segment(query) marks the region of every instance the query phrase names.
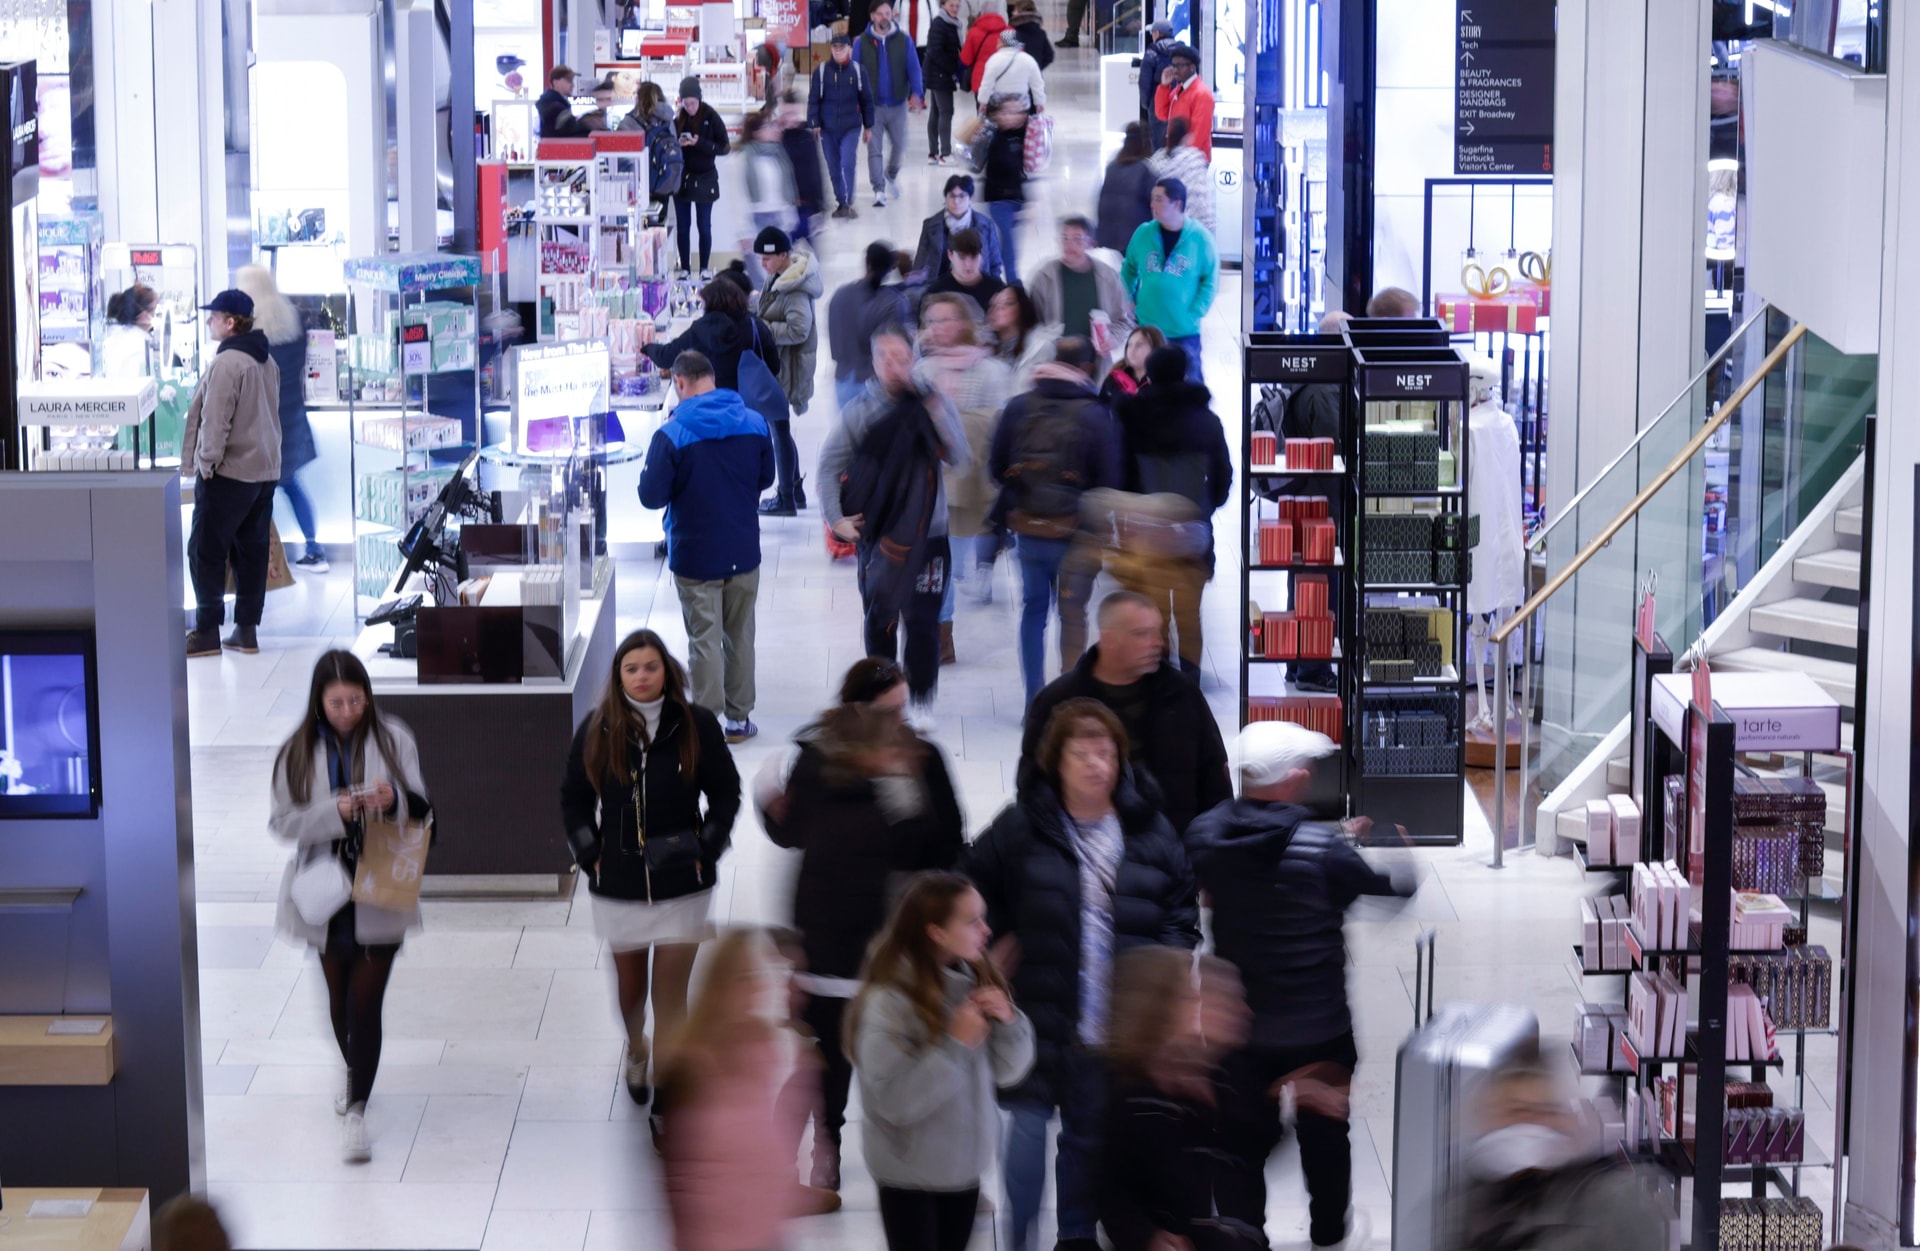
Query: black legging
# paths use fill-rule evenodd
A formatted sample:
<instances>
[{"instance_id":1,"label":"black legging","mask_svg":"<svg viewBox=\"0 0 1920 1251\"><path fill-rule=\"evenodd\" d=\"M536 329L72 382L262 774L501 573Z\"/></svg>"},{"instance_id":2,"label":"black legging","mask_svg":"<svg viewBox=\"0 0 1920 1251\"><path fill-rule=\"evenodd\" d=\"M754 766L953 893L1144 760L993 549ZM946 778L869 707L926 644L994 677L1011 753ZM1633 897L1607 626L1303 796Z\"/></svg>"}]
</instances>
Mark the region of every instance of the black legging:
<instances>
[{"instance_id":1,"label":"black legging","mask_svg":"<svg viewBox=\"0 0 1920 1251\"><path fill-rule=\"evenodd\" d=\"M888 1251L965 1251L972 1235L979 1195L978 1187L952 1192L931 1192L893 1188L882 1185L878 1188L879 1207Z\"/></svg>"},{"instance_id":2,"label":"black legging","mask_svg":"<svg viewBox=\"0 0 1920 1251\"><path fill-rule=\"evenodd\" d=\"M383 1040L382 1013L384 997L399 945L361 946L355 954L324 952L320 960L328 988L330 1015L336 1039L349 1070L349 1105L364 1104L370 1095L379 1064Z\"/></svg>"},{"instance_id":3,"label":"black legging","mask_svg":"<svg viewBox=\"0 0 1920 1251\"><path fill-rule=\"evenodd\" d=\"M700 234L700 269L710 269L712 246L712 216L713 202L704 200L690 201L685 195L676 195L673 199L680 266L681 270L690 270L690 220L693 210L697 209L698 223Z\"/></svg>"},{"instance_id":4,"label":"black legging","mask_svg":"<svg viewBox=\"0 0 1920 1251\"><path fill-rule=\"evenodd\" d=\"M777 420L768 423L771 434L776 464L776 498L783 504L792 504L798 502L796 492L799 480L799 468L797 447L790 428L790 420Z\"/></svg>"},{"instance_id":5,"label":"black legging","mask_svg":"<svg viewBox=\"0 0 1920 1251\"><path fill-rule=\"evenodd\" d=\"M852 1078L852 1067L843 1050L842 1023L849 1003L844 999L815 996L809 999L803 1012L803 1018L818 1040L822 1068L820 1072L821 1101L818 1110L819 1121L815 1133L829 1139L837 1146L841 1141Z\"/></svg>"}]
</instances>

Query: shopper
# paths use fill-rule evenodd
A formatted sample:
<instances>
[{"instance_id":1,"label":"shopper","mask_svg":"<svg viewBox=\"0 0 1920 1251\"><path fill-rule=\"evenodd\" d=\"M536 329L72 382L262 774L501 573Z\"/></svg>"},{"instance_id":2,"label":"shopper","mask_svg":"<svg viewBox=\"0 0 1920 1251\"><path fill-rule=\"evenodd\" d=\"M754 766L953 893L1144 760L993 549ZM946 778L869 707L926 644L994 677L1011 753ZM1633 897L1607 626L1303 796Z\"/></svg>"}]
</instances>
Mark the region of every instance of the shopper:
<instances>
[{"instance_id":1,"label":"shopper","mask_svg":"<svg viewBox=\"0 0 1920 1251\"><path fill-rule=\"evenodd\" d=\"M1079 37L1083 27L1087 25L1088 9L1087 0L1069 0L1065 33L1055 46L1059 48L1077 48L1081 46ZM1092 36L1097 40L1099 33L1096 14L1095 27L1091 32Z\"/></svg>"},{"instance_id":2,"label":"shopper","mask_svg":"<svg viewBox=\"0 0 1920 1251\"><path fill-rule=\"evenodd\" d=\"M923 70L929 108L928 119L929 165L945 165L951 161L955 93L971 85L960 62L963 36L960 27L960 0L939 0L939 6L929 24Z\"/></svg>"},{"instance_id":3,"label":"shopper","mask_svg":"<svg viewBox=\"0 0 1920 1251\"><path fill-rule=\"evenodd\" d=\"M1101 396L1118 410L1117 405L1121 400L1138 394L1147 381L1146 364L1151 352L1167 345L1165 335L1155 326L1136 326L1128 334L1120 361L1108 374L1101 387Z\"/></svg>"},{"instance_id":4,"label":"shopper","mask_svg":"<svg viewBox=\"0 0 1920 1251\"><path fill-rule=\"evenodd\" d=\"M818 1041L823 1065L810 1184L837 1192L840 1187L840 1148L852 1071L842 1029L845 1010L869 946L880 931L902 875L954 866L964 849L965 824L948 767L938 748L915 733L902 718L909 694L904 677L891 661L869 657L854 666L869 670L862 683L870 689L889 677L892 684L861 701L843 701L795 735L800 748L784 790L783 816L767 827L774 844L802 852L791 915L803 936L809 1004L805 1020Z\"/></svg>"},{"instance_id":5,"label":"shopper","mask_svg":"<svg viewBox=\"0 0 1920 1251\"><path fill-rule=\"evenodd\" d=\"M657 1144L666 1100L653 1100L646 1021L650 989L656 1040L673 1039L685 1018L688 984L698 946L708 935L711 892L740 806L740 781L717 718L689 698L685 673L656 632L638 629L617 646L599 704L581 723L572 740L560 796L566 837L592 897L592 918L597 938L612 948L619 1010L627 1035L622 1077L635 1104L650 1103Z\"/></svg>"},{"instance_id":6,"label":"shopper","mask_svg":"<svg viewBox=\"0 0 1920 1251\"><path fill-rule=\"evenodd\" d=\"M1033 298L1025 288L1007 287L996 293L986 306L988 328L994 337L996 355L1013 370L1015 391L1024 391L1032 386L1037 369L1053 358L1058 334L1056 327L1042 324Z\"/></svg>"},{"instance_id":7,"label":"shopper","mask_svg":"<svg viewBox=\"0 0 1920 1251\"><path fill-rule=\"evenodd\" d=\"M1004 271L1010 282L1018 280L1017 241L1020 217L1025 205L1027 176L1024 156L1029 112L1023 96L1003 94L991 98L987 106L993 126L987 143L981 190L988 213L996 227L1002 243Z\"/></svg>"},{"instance_id":8,"label":"shopper","mask_svg":"<svg viewBox=\"0 0 1920 1251\"><path fill-rule=\"evenodd\" d=\"M1160 72L1154 98L1153 117L1169 125L1177 118L1188 120L1192 141L1210 162L1214 127L1215 99L1211 88L1198 73L1200 57L1192 46L1182 43L1174 46L1167 55L1168 66Z\"/></svg>"},{"instance_id":9,"label":"shopper","mask_svg":"<svg viewBox=\"0 0 1920 1251\"><path fill-rule=\"evenodd\" d=\"M181 473L194 479L194 505L188 545L189 566L197 604L195 626L185 640L189 658L221 655L229 556L235 588L235 628L223 645L245 655L258 653L257 628L263 615L270 549L272 498L282 470L278 411L280 380L266 334L253 326L254 301L243 291L231 289L219 292L205 308L208 335L219 345L191 401L184 430Z\"/></svg>"},{"instance_id":10,"label":"shopper","mask_svg":"<svg viewBox=\"0 0 1920 1251\"><path fill-rule=\"evenodd\" d=\"M877 1184L888 1251L963 1251L972 1238L983 1164L995 1150L1000 1119L994 1092L1024 1079L1034 1066L1033 1024L1016 1007L1006 980L987 955L986 901L967 879L952 873L926 873L910 882L875 945L849 1016L848 1032L860 1083L867 1165Z\"/></svg>"},{"instance_id":11,"label":"shopper","mask_svg":"<svg viewBox=\"0 0 1920 1251\"><path fill-rule=\"evenodd\" d=\"M750 140L746 147L745 181L754 233L770 228L778 229L790 237L798 222L797 202L798 196L792 168L780 139L781 129L777 113L772 108L748 116L745 128ZM743 240L743 249L753 258L759 254ZM762 284L764 276L755 268L756 287Z\"/></svg>"},{"instance_id":12,"label":"shopper","mask_svg":"<svg viewBox=\"0 0 1920 1251\"><path fill-rule=\"evenodd\" d=\"M1125 442L1123 488L1139 496L1171 494L1191 504L1194 518L1186 551L1167 553L1160 563L1170 567L1171 579L1144 586L1122 578L1123 584L1150 596L1165 622L1177 630L1179 666L1184 674L1198 681L1202 654L1201 595L1215 568L1212 517L1230 498L1233 470L1221 420L1211 409L1208 388L1185 380L1186 355L1177 348L1162 347L1147 359L1148 384L1140 393L1121 402L1115 412Z\"/></svg>"},{"instance_id":13,"label":"shopper","mask_svg":"<svg viewBox=\"0 0 1920 1251\"><path fill-rule=\"evenodd\" d=\"M826 212L826 182L822 164L821 141L808 126L805 103L792 91L787 91L779 107L780 142L793 174L796 197L797 222L792 235L796 243L811 240L817 231L821 215Z\"/></svg>"},{"instance_id":14,"label":"shopper","mask_svg":"<svg viewBox=\"0 0 1920 1251\"><path fill-rule=\"evenodd\" d=\"M900 286L886 281L895 273L896 253L889 242L876 241L868 245L864 257L865 276L838 288L829 301L827 314L830 351L834 362L836 402L841 411L863 394L874 376L872 337L885 327L904 324L908 319L908 303Z\"/></svg>"},{"instance_id":15,"label":"shopper","mask_svg":"<svg viewBox=\"0 0 1920 1251\"><path fill-rule=\"evenodd\" d=\"M108 322L103 338L101 375L110 378L136 378L154 376L157 352L153 331L154 315L159 299L153 288L137 282L110 297L106 309Z\"/></svg>"},{"instance_id":16,"label":"shopper","mask_svg":"<svg viewBox=\"0 0 1920 1251\"><path fill-rule=\"evenodd\" d=\"M970 228L951 235L948 240L947 266L945 272L925 285L922 300L940 294L955 294L970 299L984 319L996 298L1009 288L999 278L987 270L983 238Z\"/></svg>"},{"instance_id":17,"label":"shopper","mask_svg":"<svg viewBox=\"0 0 1920 1251\"><path fill-rule=\"evenodd\" d=\"M930 726L939 670L938 618L950 562L943 466L966 467L970 453L957 410L914 369L911 341L897 325L877 332L871 341L875 376L861 396L843 408L841 422L830 434L820 454L818 476L823 516L838 539L857 543L867 655L891 658L903 653L915 723L923 732Z\"/></svg>"},{"instance_id":18,"label":"shopper","mask_svg":"<svg viewBox=\"0 0 1920 1251\"><path fill-rule=\"evenodd\" d=\"M855 39L855 57L874 95L874 118L867 137L869 177L876 209L887 205L889 194L899 197L898 175L904 158L908 112L924 108L924 92L919 57L912 39L895 21L891 0L880 0L871 7L868 25Z\"/></svg>"},{"instance_id":19,"label":"shopper","mask_svg":"<svg viewBox=\"0 0 1920 1251\"><path fill-rule=\"evenodd\" d=\"M1133 300L1138 323L1155 326L1165 334L1170 345L1182 348L1188 355L1188 378L1203 383L1200 329L1217 291L1219 260L1210 232L1186 218L1187 187L1177 179L1163 178L1155 182L1151 202L1155 220L1138 228L1128 246L1121 269L1122 284Z\"/></svg>"},{"instance_id":20,"label":"shopper","mask_svg":"<svg viewBox=\"0 0 1920 1251\"><path fill-rule=\"evenodd\" d=\"M1387 287L1379 290L1369 300L1365 309L1368 318L1415 318L1421 315L1421 304L1419 299L1410 292L1398 287Z\"/></svg>"},{"instance_id":21,"label":"shopper","mask_svg":"<svg viewBox=\"0 0 1920 1251\"><path fill-rule=\"evenodd\" d=\"M563 64L554 66L548 76L548 85L536 102L540 138L555 138L585 136L588 132L586 126L575 117L572 111L572 99L576 86L576 75L572 69Z\"/></svg>"},{"instance_id":22,"label":"shopper","mask_svg":"<svg viewBox=\"0 0 1920 1251\"><path fill-rule=\"evenodd\" d=\"M976 103L983 114L989 114L992 101L1002 95L1012 95L1024 101L1032 112L1044 111L1047 101L1044 78L1039 65L1022 45L1016 29L1009 27L999 33L999 46L988 61L976 82Z\"/></svg>"},{"instance_id":23,"label":"shopper","mask_svg":"<svg viewBox=\"0 0 1920 1251\"><path fill-rule=\"evenodd\" d=\"M816 66L811 77L807 122L821 142L837 206L833 214L834 218L855 219L855 160L858 145L863 135L870 139L876 116L871 80L853 59L851 39L837 33L832 39L829 60Z\"/></svg>"},{"instance_id":24,"label":"shopper","mask_svg":"<svg viewBox=\"0 0 1920 1251\"><path fill-rule=\"evenodd\" d=\"M1052 43L1047 36L1034 0L1013 0L1009 10L1009 22L1022 47L1034 60L1038 69L1043 73L1054 61L1055 53Z\"/></svg>"},{"instance_id":25,"label":"shopper","mask_svg":"<svg viewBox=\"0 0 1920 1251\"><path fill-rule=\"evenodd\" d=\"M1342 927L1346 911L1361 895L1409 896L1415 887L1410 877L1396 880L1368 865L1337 824L1317 822L1302 802L1312 792L1316 764L1340 750L1330 738L1289 722L1255 722L1242 731L1235 745L1242 797L1224 802L1194 819L1185 839L1199 879L1212 901L1212 932L1217 952L1240 970L1254 1015L1249 1043L1223 1064L1220 1104L1224 1117L1224 1166L1215 1182L1220 1213L1260 1230L1266 1221L1266 1160L1280 1139L1279 1088L1296 1082L1296 1123L1310 1207L1310 1236L1316 1247L1333 1246L1346 1238L1351 1172L1346 1099L1357 1057L1347 994L1347 954Z\"/></svg>"},{"instance_id":26,"label":"shopper","mask_svg":"<svg viewBox=\"0 0 1920 1251\"><path fill-rule=\"evenodd\" d=\"M1021 666L1027 700L1032 702L1044 683L1044 640L1049 613L1057 603L1062 673L1073 669L1085 645L1087 604L1098 569L1075 557L1084 495L1091 490L1117 487L1121 479L1121 441L1111 413L1093 388L1095 356L1085 339L1060 339L1055 360L1037 367L1032 389L1011 399L993 438L988 472L1001 491L992 516L1013 533L1023 589L1019 637Z\"/></svg>"},{"instance_id":27,"label":"shopper","mask_svg":"<svg viewBox=\"0 0 1920 1251\"><path fill-rule=\"evenodd\" d=\"M759 297L758 315L769 330L779 355L778 379L794 414L804 413L812 399L819 341L817 307L823 288L819 261L811 252L794 248L792 240L775 227L766 227L757 235L753 250L770 278ZM792 516L805 505L804 478L799 473L797 449L788 419L769 422L775 456L776 474L775 495L759 505L763 516Z\"/></svg>"},{"instance_id":28,"label":"shopper","mask_svg":"<svg viewBox=\"0 0 1920 1251\"><path fill-rule=\"evenodd\" d=\"M1097 198L1098 225L1097 240L1100 247L1123 255L1135 232L1152 219L1151 194L1156 177L1148 161L1152 151L1145 132L1139 123L1128 123L1120 150L1106 168Z\"/></svg>"},{"instance_id":29,"label":"shopper","mask_svg":"<svg viewBox=\"0 0 1920 1251\"><path fill-rule=\"evenodd\" d=\"M672 379L679 402L652 438L638 487L643 507L666 510L668 556L689 640L694 703L724 716L727 742L742 742L758 733L750 718L755 701L755 620L761 556L757 518L759 495L777 480L768 424L731 389L716 388L712 363L698 351L685 351L672 362Z\"/></svg>"},{"instance_id":30,"label":"shopper","mask_svg":"<svg viewBox=\"0 0 1920 1251\"><path fill-rule=\"evenodd\" d=\"M961 60L969 75L966 85L976 94L976 111L986 98L980 94L981 85L988 63L1001 47L1001 35L1009 26L1003 5L996 0L994 7L987 8L972 19L967 27L965 40L962 47Z\"/></svg>"},{"instance_id":31,"label":"shopper","mask_svg":"<svg viewBox=\"0 0 1920 1251\"><path fill-rule=\"evenodd\" d=\"M642 131L645 135L648 158L650 207L647 216L650 222L666 223L669 199L681 192L685 178L685 154L679 143L675 122L676 110L666 99L660 85L651 81L643 81L637 86L634 106L616 128L622 131Z\"/></svg>"},{"instance_id":32,"label":"shopper","mask_svg":"<svg viewBox=\"0 0 1920 1251\"><path fill-rule=\"evenodd\" d=\"M699 78L687 75L679 86L679 111L675 118L675 128L684 163L683 186L674 197L675 221L681 277L691 272L691 230L696 211L700 236L700 281L711 280L712 208L721 193L716 159L728 153L730 146L725 123L711 105L704 103Z\"/></svg>"},{"instance_id":33,"label":"shopper","mask_svg":"<svg viewBox=\"0 0 1920 1251\"><path fill-rule=\"evenodd\" d=\"M993 435L1012 393L1012 371L981 343L981 316L971 300L952 293L931 294L921 303L921 362L936 390L948 397L958 409L969 447L969 465L945 472L950 536L959 546L954 559L956 578L970 565L966 578L978 586L973 595L978 602L991 602L991 570L1002 544L999 527L989 519L999 489L987 474ZM943 607L942 656L952 651L951 598Z\"/></svg>"},{"instance_id":34,"label":"shopper","mask_svg":"<svg viewBox=\"0 0 1920 1251\"><path fill-rule=\"evenodd\" d=\"M1104 363L1133 329L1133 311L1115 267L1092 253L1096 233L1090 220L1077 214L1062 219L1060 227L1061 256L1036 270L1028 287L1040 323L1058 327L1062 335L1088 339Z\"/></svg>"},{"instance_id":35,"label":"shopper","mask_svg":"<svg viewBox=\"0 0 1920 1251\"><path fill-rule=\"evenodd\" d=\"M970 228L980 236L984 272L1006 281L1009 276L1004 263L1000 232L989 214L974 208L975 180L965 173L947 177L943 190L944 209L923 220L920 236L911 267L930 281L946 273L950 267L949 251L952 236Z\"/></svg>"},{"instance_id":36,"label":"shopper","mask_svg":"<svg viewBox=\"0 0 1920 1251\"><path fill-rule=\"evenodd\" d=\"M1104 704L1077 698L1048 709L1034 767L1023 775L1018 797L971 847L966 868L987 903L990 924L1003 937L1016 1000L1032 1019L1036 1037L1036 1063L1028 1079L1004 1097L1011 1117L1004 1167L1012 1249L1029 1251L1044 1183L1047 1127L1055 1108L1062 1116L1055 1169L1059 1247L1088 1251L1095 1247L1097 1163L1107 1075L1100 1051L1106 1046L1113 960L1127 949L1156 944L1192 949L1199 941L1194 881L1175 830L1132 785L1126 731Z\"/></svg>"},{"instance_id":37,"label":"shopper","mask_svg":"<svg viewBox=\"0 0 1920 1251\"><path fill-rule=\"evenodd\" d=\"M306 412L305 397L307 337L301 313L278 289L271 271L262 265L244 265L234 272L235 285L254 300L256 326L267 336L269 354L279 372L278 409L281 451L281 475L277 485L287 498L306 550L293 566L316 574L330 570L320 539L313 503L297 479L297 471L317 458L317 450Z\"/></svg>"},{"instance_id":38,"label":"shopper","mask_svg":"<svg viewBox=\"0 0 1920 1251\"><path fill-rule=\"evenodd\" d=\"M1126 730L1129 755L1144 792L1158 793L1157 805L1178 832L1184 832L1195 816L1232 797L1226 749L1210 707L1197 684L1164 661L1163 626L1159 612L1144 596L1123 589L1103 597L1096 614L1097 644L1084 654L1075 668L1044 688L1029 705L1024 724L1020 776L1029 779L1036 771L1043 732L1054 709L1067 699L1092 698L1109 707Z\"/></svg>"},{"instance_id":39,"label":"shopper","mask_svg":"<svg viewBox=\"0 0 1920 1251\"><path fill-rule=\"evenodd\" d=\"M275 838L296 848L280 885L275 928L290 942L303 943L319 952L334 1036L346 1068L344 1086L333 1107L343 1121L343 1156L347 1163L364 1163L372 1157L365 1112L381 1058L383 1002L394 961L406 932L420 926L418 907L402 912L345 899L326 921L311 922L295 902L295 881L331 871L347 882L356 874L370 822L425 821L432 814L414 735L400 719L378 712L366 667L351 652L336 649L322 653L312 672L305 718L279 749L273 768L269 828Z\"/></svg>"},{"instance_id":40,"label":"shopper","mask_svg":"<svg viewBox=\"0 0 1920 1251\"><path fill-rule=\"evenodd\" d=\"M700 991L683 1027L673 1032L661 1055L662 1090L667 1106L661 1143L662 1170L676 1251L751 1251L782 1246L785 1220L799 1214L800 1191L792 1183L791 1131L798 1130L798 1112L784 1078L796 1057L790 1034L770 1019L768 999L779 975L765 936L755 930L735 928L713 943L704 966Z\"/></svg>"},{"instance_id":41,"label":"shopper","mask_svg":"<svg viewBox=\"0 0 1920 1251\"><path fill-rule=\"evenodd\" d=\"M744 277L737 281L724 273L701 289L703 314L672 340L644 345L642 350L657 367L670 368L683 352L698 352L706 357L714 372L716 386L729 391L738 391L741 358L747 353L757 354L770 371L777 375L780 368L779 352L770 328L748 310L753 306Z\"/></svg>"},{"instance_id":42,"label":"shopper","mask_svg":"<svg viewBox=\"0 0 1920 1251\"><path fill-rule=\"evenodd\" d=\"M1153 155L1148 164L1156 179L1176 178L1187 188L1189 194L1188 213L1190 219L1201 223L1211 235L1215 228L1213 177L1207 156L1195 143L1186 118L1178 116L1168 124L1164 146Z\"/></svg>"},{"instance_id":43,"label":"shopper","mask_svg":"<svg viewBox=\"0 0 1920 1251\"><path fill-rule=\"evenodd\" d=\"M1142 120L1149 128L1150 148L1158 148L1164 144L1165 123L1156 116L1155 100L1166 70L1171 67L1173 51L1180 45L1173 37L1173 24L1162 18L1151 25L1141 58L1138 79Z\"/></svg>"}]
</instances>

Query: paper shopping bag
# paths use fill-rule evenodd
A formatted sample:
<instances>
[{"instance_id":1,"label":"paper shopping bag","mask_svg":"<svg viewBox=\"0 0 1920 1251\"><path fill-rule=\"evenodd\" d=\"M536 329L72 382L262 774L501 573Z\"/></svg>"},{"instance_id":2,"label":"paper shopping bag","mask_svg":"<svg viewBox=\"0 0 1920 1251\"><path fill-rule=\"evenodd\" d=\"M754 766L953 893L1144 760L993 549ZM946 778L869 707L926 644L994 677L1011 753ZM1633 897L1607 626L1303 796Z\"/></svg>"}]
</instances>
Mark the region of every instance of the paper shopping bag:
<instances>
[{"instance_id":1,"label":"paper shopping bag","mask_svg":"<svg viewBox=\"0 0 1920 1251\"><path fill-rule=\"evenodd\" d=\"M353 898L356 902L396 912L411 912L418 903L430 839L430 827L426 822L394 821L377 818L367 822L353 888Z\"/></svg>"},{"instance_id":2,"label":"paper shopping bag","mask_svg":"<svg viewBox=\"0 0 1920 1251\"><path fill-rule=\"evenodd\" d=\"M266 589L270 591L293 586L294 582L276 526L270 522L270 537ZM233 566L228 564L226 591L231 595L236 589Z\"/></svg>"}]
</instances>

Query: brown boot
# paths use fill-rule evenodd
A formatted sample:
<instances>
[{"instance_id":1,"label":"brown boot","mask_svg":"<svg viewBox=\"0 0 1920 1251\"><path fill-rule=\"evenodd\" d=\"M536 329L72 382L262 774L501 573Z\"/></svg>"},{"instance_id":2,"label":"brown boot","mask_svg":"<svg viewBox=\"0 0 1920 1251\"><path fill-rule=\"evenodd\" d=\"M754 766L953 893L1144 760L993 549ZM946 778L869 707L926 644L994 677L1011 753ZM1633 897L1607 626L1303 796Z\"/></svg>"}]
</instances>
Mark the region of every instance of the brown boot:
<instances>
[{"instance_id":1,"label":"brown boot","mask_svg":"<svg viewBox=\"0 0 1920 1251\"><path fill-rule=\"evenodd\" d=\"M940 664L944 665L956 663L956 657L953 638L953 626L951 622L941 622L940 627Z\"/></svg>"}]
</instances>

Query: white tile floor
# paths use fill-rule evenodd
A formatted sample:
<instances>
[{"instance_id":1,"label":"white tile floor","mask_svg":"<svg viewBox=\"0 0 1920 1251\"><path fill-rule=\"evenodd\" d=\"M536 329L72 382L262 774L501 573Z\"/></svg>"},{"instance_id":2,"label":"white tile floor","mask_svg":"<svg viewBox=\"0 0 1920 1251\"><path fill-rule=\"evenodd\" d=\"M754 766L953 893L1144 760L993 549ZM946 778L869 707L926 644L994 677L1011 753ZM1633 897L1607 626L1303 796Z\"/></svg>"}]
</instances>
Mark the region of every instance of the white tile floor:
<instances>
[{"instance_id":1,"label":"white tile floor","mask_svg":"<svg viewBox=\"0 0 1920 1251\"><path fill-rule=\"evenodd\" d=\"M322 647L350 643L349 577L340 571L270 595L261 655L195 661L189 666L208 1178L243 1248L484 1248L488 1251L594 1251L668 1246L656 1160L636 1110L616 1085L619 1038L608 965L592 934L585 891L574 902L427 902L424 932L406 943L387 1001L385 1057L370 1109L373 1163L342 1165L330 1102L339 1071L314 958L273 938L273 902L284 855L264 832L271 753L297 720L311 663ZM1382 1247L1389 1227L1393 1056L1411 1021L1413 941L1422 924L1438 928L1442 997L1519 999L1535 1007L1549 1036L1565 1036L1580 988L1565 970L1583 879L1569 863L1514 856L1503 873L1491 873L1488 825L1465 796L1469 834L1465 847L1420 853L1424 887L1408 906L1363 903L1350 924L1354 1008L1362 1060L1355 1087L1355 1199ZM736 750L747 777L827 700L838 675L860 655L858 600L850 570L825 560L817 516L764 523L766 572L759 626L761 738ZM1007 801L1017 753L1021 690L1015 647L1015 587L1004 566L992 606L961 599L956 631L960 662L943 673L939 729L975 829ZM1052 253L1042 223L1090 204L1099 173L1093 53L1064 51L1048 77L1057 112L1056 157L1020 247L1029 264ZM749 811L741 820L715 896L723 921L786 920L795 858L767 842ZM910 245L946 174L912 158L903 170L904 200L838 230L825 251L829 289L853 277L861 244L880 236ZM792 1247L880 1247L874 1188L861 1163L857 1121L847 1136L845 1211L794 1225ZM1207 597L1206 687L1223 725L1232 731L1236 604L1230 557ZM620 631L650 625L679 647L685 636L665 571L651 560L620 565ZM1207 367L1222 415L1237 420L1238 277L1228 274L1207 329ZM1278 1245L1305 1246L1305 1198L1290 1145L1276 1156L1269 1228ZM825 350L820 401L794 425L809 466L832 413ZM1231 553L1239 527L1230 510L1220 515L1220 549ZM985 1220L975 1245L991 1245Z\"/></svg>"}]
</instances>

